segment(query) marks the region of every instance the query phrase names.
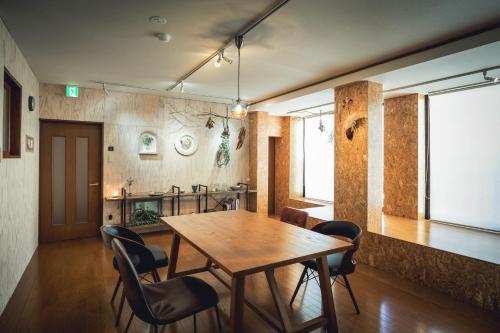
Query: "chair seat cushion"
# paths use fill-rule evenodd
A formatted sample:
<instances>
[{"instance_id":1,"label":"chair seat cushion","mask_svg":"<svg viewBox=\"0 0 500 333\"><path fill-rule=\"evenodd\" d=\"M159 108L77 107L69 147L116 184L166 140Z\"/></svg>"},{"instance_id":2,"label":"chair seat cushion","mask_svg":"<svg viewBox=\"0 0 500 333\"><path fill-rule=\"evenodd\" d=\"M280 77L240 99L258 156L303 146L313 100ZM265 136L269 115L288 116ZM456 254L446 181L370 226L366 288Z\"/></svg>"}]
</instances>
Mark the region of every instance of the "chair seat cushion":
<instances>
[{"instance_id":1,"label":"chair seat cushion","mask_svg":"<svg viewBox=\"0 0 500 333\"><path fill-rule=\"evenodd\" d=\"M327 256L328 265L330 274L330 276L341 274L340 269L343 257L345 252L339 252L341 253L337 253ZM317 267L316 260L309 260L301 263L306 267L311 269L317 271Z\"/></svg>"},{"instance_id":2,"label":"chair seat cushion","mask_svg":"<svg viewBox=\"0 0 500 333\"><path fill-rule=\"evenodd\" d=\"M205 310L218 304L219 300L217 293L211 286L202 280L191 276L186 276L169 280L154 284L144 284L143 287L145 297L148 302L153 313L157 319L162 325L177 321L201 311Z\"/></svg>"},{"instance_id":3,"label":"chair seat cushion","mask_svg":"<svg viewBox=\"0 0 500 333\"><path fill-rule=\"evenodd\" d=\"M153 255L155 259L155 266L156 268L169 266L168 265L168 257L164 250L159 246L157 245L146 245L146 247L150 250ZM136 269L140 261L138 256L133 254L129 256L129 257ZM117 271L118 269L118 265L115 258L113 258L113 266ZM145 272L137 272L140 273L147 273Z\"/></svg>"}]
</instances>

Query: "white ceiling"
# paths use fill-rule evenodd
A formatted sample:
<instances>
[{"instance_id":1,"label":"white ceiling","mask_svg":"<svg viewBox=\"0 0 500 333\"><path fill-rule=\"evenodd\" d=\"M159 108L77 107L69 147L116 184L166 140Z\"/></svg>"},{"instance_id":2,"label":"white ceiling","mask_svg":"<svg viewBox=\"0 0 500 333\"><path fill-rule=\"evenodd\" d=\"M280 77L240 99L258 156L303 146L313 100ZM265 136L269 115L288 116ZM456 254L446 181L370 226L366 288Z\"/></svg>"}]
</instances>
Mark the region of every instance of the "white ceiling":
<instances>
[{"instance_id":1,"label":"white ceiling","mask_svg":"<svg viewBox=\"0 0 500 333\"><path fill-rule=\"evenodd\" d=\"M61 84L74 83L83 86L94 86L94 80L120 83L163 91L168 86L222 45L224 41L272 4L271 0L151 1L122 0L50 1L17 0L0 2L0 14L40 81ZM492 24L500 20L500 0L423 0L419 1L383 0L378 1L364 0L347 1L337 0L292 0L247 35L242 50L242 98L254 101L313 82L413 51ZM235 98L236 62L217 69L210 63L186 81L184 96L200 99ZM165 26L153 25L147 21L150 15L163 15L169 20ZM163 44L155 39L154 34L163 30L173 36L171 43ZM226 54L236 60L235 48L230 46ZM318 101L330 93L319 93Z\"/></svg>"},{"instance_id":2,"label":"white ceiling","mask_svg":"<svg viewBox=\"0 0 500 333\"><path fill-rule=\"evenodd\" d=\"M450 55L385 73L384 74L365 78L370 81L382 83L384 91L392 90L384 93L384 98L389 98L414 93L426 94L430 92L476 83L485 82L482 73L465 76L403 89L398 88L475 71L486 68L500 66L500 41ZM261 110L278 115L284 115L290 111L334 102L334 89L327 89L322 91L305 95L263 107ZM326 107L317 107L307 111L319 114L320 109L324 111L333 111L333 105ZM500 69L488 71L488 76L500 77ZM303 116L307 114L297 114Z\"/></svg>"}]
</instances>

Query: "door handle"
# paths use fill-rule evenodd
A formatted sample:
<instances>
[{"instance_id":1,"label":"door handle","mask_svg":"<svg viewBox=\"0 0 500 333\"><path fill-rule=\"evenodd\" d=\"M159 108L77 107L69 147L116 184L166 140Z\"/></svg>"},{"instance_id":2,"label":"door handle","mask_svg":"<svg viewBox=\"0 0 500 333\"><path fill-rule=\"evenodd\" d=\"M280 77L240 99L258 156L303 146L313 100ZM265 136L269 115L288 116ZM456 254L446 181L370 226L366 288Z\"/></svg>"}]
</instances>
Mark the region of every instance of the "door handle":
<instances>
[{"instance_id":1,"label":"door handle","mask_svg":"<svg viewBox=\"0 0 500 333\"><path fill-rule=\"evenodd\" d=\"M89 186L96 187L97 187L101 184L98 182L94 183L89 184Z\"/></svg>"}]
</instances>

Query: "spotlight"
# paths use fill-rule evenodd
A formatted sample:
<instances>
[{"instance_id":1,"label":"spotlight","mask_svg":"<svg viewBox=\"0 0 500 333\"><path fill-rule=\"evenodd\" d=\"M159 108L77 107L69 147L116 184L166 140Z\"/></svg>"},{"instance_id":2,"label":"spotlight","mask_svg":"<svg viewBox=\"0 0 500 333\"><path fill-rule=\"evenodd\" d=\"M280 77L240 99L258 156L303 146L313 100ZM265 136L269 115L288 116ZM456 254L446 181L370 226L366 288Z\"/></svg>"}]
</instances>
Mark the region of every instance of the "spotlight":
<instances>
[{"instance_id":1,"label":"spotlight","mask_svg":"<svg viewBox=\"0 0 500 333\"><path fill-rule=\"evenodd\" d=\"M221 66L222 56L220 52L219 51L218 58L214 63L214 65L216 68L220 68Z\"/></svg>"},{"instance_id":2,"label":"spotlight","mask_svg":"<svg viewBox=\"0 0 500 333\"><path fill-rule=\"evenodd\" d=\"M229 58L224 55L224 48L221 52L221 54L220 54L223 60L227 62L228 64L232 64L232 59Z\"/></svg>"},{"instance_id":3,"label":"spotlight","mask_svg":"<svg viewBox=\"0 0 500 333\"><path fill-rule=\"evenodd\" d=\"M492 77L487 75L487 71L483 71L483 76L486 81L491 81L489 82L498 83L500 80L500 78L498 77Z\"/></svg>"}]
</instances>

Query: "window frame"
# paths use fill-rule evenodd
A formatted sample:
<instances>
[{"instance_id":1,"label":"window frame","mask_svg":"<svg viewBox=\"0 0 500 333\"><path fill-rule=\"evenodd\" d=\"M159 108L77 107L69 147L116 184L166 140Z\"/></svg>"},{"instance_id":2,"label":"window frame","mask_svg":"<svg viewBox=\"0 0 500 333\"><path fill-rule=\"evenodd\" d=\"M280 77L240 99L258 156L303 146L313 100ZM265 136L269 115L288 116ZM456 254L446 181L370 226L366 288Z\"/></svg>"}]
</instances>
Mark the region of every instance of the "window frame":
<instances>
[{"instance_id":1,"label":"window frame","mask_svg":"<svg viewBox=\"0 0 500 333\"><path fill-rule=\"evenodd\" d=\"M500 234L500 231L463 224L432 219L430 212L431 202L431 193L430 189L431 179L431 165L430 142L430 96L433 95L426 94L424 97L424 110L425 142L425 186L424 209L424 219L433 222L462 228L497 234ZM464 88L459 90L481 89L480 88L498 84L497 83L480 86L476 86ZM439 93L439 95L444 94L458 92L454 90L449 92Z\"/></svg>"},{"instance_id":2,"label":"window frame","mask_svg":"<svg viewBox=\"0 0 500 333\"><path fill-rule=\"evenodd\" d=\"M302 117L302 153L303 151L302 158L302 198L305 200L316 202L324 204L331 204L334 202L332 201L331 201L319 198L310 197L306 196L306 120L312 118L310 117ZM334 140L333 144L335 144L335 138L335 136L333 140ZM322 116L326 116L329 115L329 114L325 114ZM334 114L330 114L332 115L334 116Z\"/></svg>"},{"instance_id":3,"label":"window frame","mask_svg":"<svg viewBox=\"0 0 500 333\"><path fill-rule=\"evenodd\" d=\"M22 87L19 83L8 70L4 67L4 88L3 92L4 103L2 109L5 105L5 99L8 98L7 109L7 117L8 123L2 126L4 131L7 130L7 143L2 148L2 154L4 159L17 158L21 158L21 152L22 112ZM2 141L5 134L4 132L2 135Z\"/></svg>"}]
</instances>

